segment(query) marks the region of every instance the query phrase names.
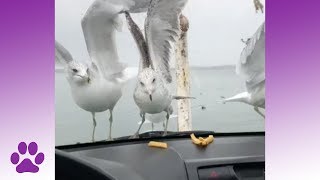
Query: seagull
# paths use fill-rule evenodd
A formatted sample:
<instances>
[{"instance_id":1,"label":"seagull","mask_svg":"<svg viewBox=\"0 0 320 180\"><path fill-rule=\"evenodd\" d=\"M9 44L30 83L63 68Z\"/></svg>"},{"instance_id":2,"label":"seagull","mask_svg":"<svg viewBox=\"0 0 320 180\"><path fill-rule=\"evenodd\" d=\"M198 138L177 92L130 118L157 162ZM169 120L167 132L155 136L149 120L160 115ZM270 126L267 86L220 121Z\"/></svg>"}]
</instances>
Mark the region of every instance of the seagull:
<instances>
[{"instance_id":1,"label":"seagull","mask_svg":"<svg viewBox=\"0 0 320 180\"><path fill-rule=\"evenodd\" d=\"M263 117L265 118L265 115L258 108L265 108L265 23L263 23L258 29L255 33L252 38L251 38L246 42L247 46L243 50L241 54L240 59L236 67L236 73L240 75L245 80L246 90L248 91L243 92L232 97L228 98L222 100L223 103L230 102L241 102L246 103L253 106L255 111Z\"/></svg>"},{"instance_id":2,"label":"seagull","mask_svg":"<svg viewBox=\"0 0 320 180\"><path fill-rule=\"evenodd\" d=\"M173 81L170 72L169 61L171 56L172 46L175 43L180 32L180 25L179 16L187 1L188 0L152 0L149 6L145 23L145 39L140 29L131 17L128 11L124 11L127 22L131 33L138 47L141 57L137 83L134 92L134 99L136 104L139 108L142 121L136 133L131 138L135 138L139 136L139 132L146 118L146 113L151 114L157 114L162 112L166 112L166 127L163 135L167 135L167 129L169 117L172 111L171 100L176 99L190 98L191 97L172 96L167 86Z\"/></svg>"},{"instance_id":3,"label":"seagull","mask_svg":"<svg viewBox=\"0 0 320 180\"><path fill-rule=\"evenodd\" d=\"M67 79L70 85L72 96L76 104L81 108L91 113L92 115L93 124L92 141L94 142L96 123L95 113L109 110L110 114L109 121L109 132L107 140L112 140L113 109L122 95L122 85L130 78L127 72L127 68L124 64L120 63L115 43L115 31L121 29L121 21L117 16L113 16L119 11L116 5L111 6L108 1L100 0L96 0L91 5L82 19L81 23L86 45L91 61L88 65L74 60L71 55L59 42L55 41L55 54L56 62L62 62L65 64L66 68Z\"/></svg>"},{"instance_id":4,"label":"seagull","mask_svg":"<svg viewBox=\"0 0 320 180\"><path fill-rule=\"evenodd\" d=\"M115 105L122 95L121 90L121 85L115 79L114 81L105 79L102 75L97 65L93 62L89 65L76 61L71 58L67 58L66 53L70 53L68 51L64 51L63 46L56 41L55 46L56 54L56 58L61 56L66 63L66 75L70 86L73 99L78 106L86 111L91 112L92 116L93 124L92 141L94 142L95 129L97 124L96 122L95 113L99 112L103 112L109 109L110 113L109 121L110 123L108 140L112 139L111 135L111 131L113 119L113 115L112 112Z\"/></svg>"}]
</instances>

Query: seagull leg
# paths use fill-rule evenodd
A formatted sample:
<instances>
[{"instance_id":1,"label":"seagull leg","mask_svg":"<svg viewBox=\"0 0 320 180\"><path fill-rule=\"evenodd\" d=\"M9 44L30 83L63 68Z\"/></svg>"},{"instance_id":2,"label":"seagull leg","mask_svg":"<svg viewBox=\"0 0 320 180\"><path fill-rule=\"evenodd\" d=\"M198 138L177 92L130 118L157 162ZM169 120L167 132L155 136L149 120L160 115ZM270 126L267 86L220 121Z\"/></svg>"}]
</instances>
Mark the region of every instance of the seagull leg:
<instances>
[{"instance_id":1,"label":"seagull leg","mask_svg":"<svg viewBox=\"0 0 320 180\"><path fill-rule=\"evenodd\" d=\"M145 113L141 112L140 114L142 118L141 124L140 124L138 129L136 133L132 136L130 138L132 139L140 137L139 136L139 132L142 126L145 121Z\"/></svg>"},{"instance_id":2,"label":"seagull leg","mask_svg":"<svg viewBox=\"0 0 320 180\"><path fill-rule=\"evenodd\" d=\"M164 136L168 135L167 134L168 122L170 115L170 114L167 110L166 121L165 127L163 135Z\"/></svg>"},{"instance_id":3,"label":"seagull leg","mask_svg":"<svg viewBox=\"0 0 320 180\"><path fill-rule=\"evenodd\" d=\"M177 132L179 132L179 123L178 118L176 122L177 122L176 125L177 123L176 129L177 127Z\"/></svg>"},{"instance_id":4,"label":"seagull leg","mask_svg":"<svg viewBox=\"0 0 320 180\"><path fill-rule=\"evenodd\" d=\"M265 115L257 108L259 107L254 107L254 110L264 118L265 118Z\"/></svg>"},{"instance_id":5,"label":"seagull leg","mask_svg":"<svg viewBox=\"0 0 320 180\"><path fill-rule=\"evenodd\" d=\"M152 131L154 131L154 123L151 123Z\"/></svg>"},{"instance_id":6,"label":"seagull leg","mask_svg":"<svg viewBox=\"0 0 320 180\"><path fill-rule=\"evenodd\" d=\"M163 124L163 129L165 130L166 125L164 120L163 122L162 126Z\"/></svg>"},{"instance_id":7,"label":"seagull leg","mask_svg":"<svg viewBox=\"0 0 320 180\"><path fill-rule=\"evenodd\" d=\"M110 123L109 126L109 132L108 139L106 140L111 141L112 140L112 136L111 133L112 135L112 130L113 116L113 109L109 109L110 113L109 122Z\"/></svg>"},{"instance_id":8,"label":"seagull leg","mask_svg":"<svg viewBox=\"0 0 320 180\"><path fill-rule=\"evenodd\" d=\"M96 121L95 116L95 112L92 112L93 124L93 129L92 138L92 142L95 142L94 135L95 137L95 129L97 124Z\"/></svg>"}]
</instances>

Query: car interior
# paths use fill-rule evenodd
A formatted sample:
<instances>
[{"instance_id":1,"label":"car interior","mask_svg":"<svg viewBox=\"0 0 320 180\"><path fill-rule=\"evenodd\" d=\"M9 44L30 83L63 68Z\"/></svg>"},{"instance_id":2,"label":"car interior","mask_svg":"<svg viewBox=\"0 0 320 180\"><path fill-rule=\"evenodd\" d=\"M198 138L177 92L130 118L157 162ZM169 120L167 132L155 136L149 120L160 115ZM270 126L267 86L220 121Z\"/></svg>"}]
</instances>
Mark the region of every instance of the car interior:
<instances>
[{"instance_id":1,"label":"car interior","mask_svg":"<svg viewBox=\"0 0 320 180\"><path fill-rule=\"evenodd\" d=\"M60 180L71 179L119 180L123 179L138 180L145 180L149 179L156 180L238 180L265 180L265 132L227 133L217 133L205 131L199 131L197 132L182 132L176 133L172 132L168 135L164 137L158 135L159 132L153 132L141 134L139 139L130 139L126 137L119 138L115 141L107 141L92 143L61 146L56 147L56 179ZM194 144L189 137L191 133L204 137L211 134L214 135L214 142L205 147L201 147ZM151 140L168 143L168 148L164 149L151 147L147 145Z\"/></svg>"}]
</instances>

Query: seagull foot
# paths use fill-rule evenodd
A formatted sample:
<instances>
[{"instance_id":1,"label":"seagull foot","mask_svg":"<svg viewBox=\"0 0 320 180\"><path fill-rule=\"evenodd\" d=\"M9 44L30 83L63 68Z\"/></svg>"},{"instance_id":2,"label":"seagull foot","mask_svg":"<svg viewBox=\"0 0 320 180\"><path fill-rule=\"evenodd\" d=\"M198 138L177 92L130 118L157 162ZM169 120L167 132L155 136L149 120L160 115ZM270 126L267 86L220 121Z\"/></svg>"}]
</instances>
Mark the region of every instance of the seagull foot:
<instances>
[{"instance_id":1,"label":"seagull foot","mask_svg":"<svg viewBox=\"0 0 320 180\"><path fill-rule=\"evenodd\" d=\"M113 141L114 139L110 137L106 139L108 140L106 141Z\"/></svg>"},{"instance_id":2,"label":"seagull foot","mask_svg":"<svg viewBox=\"0 0 320 180\"><path fill-rule=\"evenodd\" d=\"M139 134L135 134L131 136L130 135L129 139L138 139L139 138Z\"/></svg>"},{"instance_id":3,"label":"seagull foot","mask_svg":"<svg viewBox=\"0 0 320 180\"><path fill-rule=\"evenodd\" d=\"M166 133L165 131L162 136L163 136L163 137L168 135L167 131Z\"/></svg>"}]
</instances>

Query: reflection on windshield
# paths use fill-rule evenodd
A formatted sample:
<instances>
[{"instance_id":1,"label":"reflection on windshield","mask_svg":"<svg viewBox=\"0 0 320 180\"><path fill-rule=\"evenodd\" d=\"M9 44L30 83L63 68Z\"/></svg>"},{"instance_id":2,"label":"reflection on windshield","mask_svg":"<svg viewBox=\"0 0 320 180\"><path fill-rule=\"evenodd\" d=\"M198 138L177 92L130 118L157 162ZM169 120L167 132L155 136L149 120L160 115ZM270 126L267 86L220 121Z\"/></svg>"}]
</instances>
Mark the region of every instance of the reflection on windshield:
<instances>
[{"instance_id":1,"label":"reflection on windshield","mask_svg":"<svg viewBox=\"0 0 320 180\"><path fill-rule=\"evenodd\" d=\"M55 49L56 71L55 75L56 119L56 145L112 140L117 137L128 136L132 138L139 138L139 134L148 131L162 131L164 136L170 131L205 130L219 132L235 132L264 131L265 83L265 40L264 13L256 14L245 8L238 12L224 12L218 9L217 14L221 13L226 20L234 19L244 24L234 24L223 21L210 16L207 22L201 21L201 15L208 16L215 13L207 6L182 0L172 1L153 1L134 5L124 4L128 8L120 9L110 1L96 0L92 2L82 0L75 6L69 2L58 0L56 4L56 40ZM216 3L222 8L227 5L223 3L213 2L208 3ZM240 8L236 2L233 8ZM69 31L74 31L74 35L70 36ZM238 17L236 13L241 13L242 17ZM224 29L210 28L217 26ZM197 15L196 10L202 12Z\"/></svg>"}]
</instances>

